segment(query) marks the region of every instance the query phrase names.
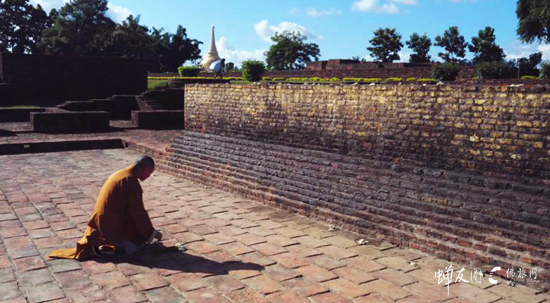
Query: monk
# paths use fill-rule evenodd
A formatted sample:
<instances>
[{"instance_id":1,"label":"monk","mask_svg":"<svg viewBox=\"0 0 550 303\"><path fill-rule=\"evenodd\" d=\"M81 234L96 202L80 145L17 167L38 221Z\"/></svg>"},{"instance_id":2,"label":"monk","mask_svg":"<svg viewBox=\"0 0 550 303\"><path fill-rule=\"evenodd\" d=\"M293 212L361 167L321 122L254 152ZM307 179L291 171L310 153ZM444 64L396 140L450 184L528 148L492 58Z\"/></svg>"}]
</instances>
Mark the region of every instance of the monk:
<instances>
[{"instance_id":1,"label":"monk","mask_svg":"<svg viewBox=\"0 0 550 303\"><path fill-rule=\"evenodd\" d=\"M154 228L147 212L144 207L142 196L143 191L138 180L144 181L151 175L155 167L154 161L151 157L143 156L136 160L134 164L111 175L101 189L92 215L82 239L78 241L76 248L54 250L50 255L51 258L57 258L85 260L107 254L122 252L132 254L142 249L147 244L151 244L155 239L162 240L162 234Z\"/></svg>"}]
</instances>

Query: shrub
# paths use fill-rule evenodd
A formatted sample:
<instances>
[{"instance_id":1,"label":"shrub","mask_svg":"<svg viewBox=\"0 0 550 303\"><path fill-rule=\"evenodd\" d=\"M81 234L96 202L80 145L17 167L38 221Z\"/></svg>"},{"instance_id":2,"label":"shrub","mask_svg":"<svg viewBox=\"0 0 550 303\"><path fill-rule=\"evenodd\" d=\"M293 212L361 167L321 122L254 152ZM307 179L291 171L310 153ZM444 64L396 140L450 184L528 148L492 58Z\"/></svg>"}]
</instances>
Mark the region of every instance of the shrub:
<instances>
[{"instance_id":1,"label":"shrub","mask_svg":"<svg viewBox=\"0 0 550 303\"><path fill-rule=\"evenodd\" d=\"M472 80L477 81L475 80L479 80L479 77L475 76L476 77L472 77Z\"/></svg>"},{"instance_id":2,"label":"shrub","mask_svg":"<svg viewBox=\"0 0 550 303\"><path fill-rule=\"evenodd\" d=\"M255 82L256 81L260 81L262 78L262 76L265 71L265 65L262 61L254 60L248 60L242 62L242 77L246 80Z\"/></svg>"},{"instance_id":3,"label":"shrub","mask_svg":"<svg viewBox=\"0 0 550 303\"><path fill-rule=\"evenodd\" d=\"M460 71L460 66L454 63L444 63L442 64L437 64L432 67L432 77L438 80L445 81L455 81Z\"/></svg>"},{"instance_id":4,"label":"shrub","mask_svg":"<svg viewBox=\"0 0 550 303\"><path fill-rule=\"evenodd\" d=\"M269 81L273 79L270 77L262 77L263 82L264 81Z\"/></svg>"},{"instance_id":5,"label":"shrub","mask_svg":"<svg viewBox=\"0 0 550 303\"><path fill-rule=\"evenodd\" d=\"M362 81L362 78L354 78L350 77L346 77L342 79L343 81L348 82L358 82Z\"/></svg>"},{"instance_id":6,"label":"shrub","mask_svg":"<svg viewBox=\"0 0 550 303\"><path fill-rule=\"evenodd\" d=\"M275 81L283 81L286 79L283 77L273 77L272 80Z\"/></svg>"},{"instance_id":7,"label":"shrub","mask_svg":"<svg viewBox=\"0 0 550 303\"><path fill-rule=\"evenodd\" d=\"M417 78L411 77L410 77L405 80L408 82L412 82L417 81Z\"/></svg>"},{"instance_id":8,"label":"shrub","mask_svg":"<svg viewBox=\"0 0 550 303\"><path fill-rule=\"evenodd\" d=\"M197 77L201 69L199 67L193 66L181 66L179 67L178 68L178 72L180 76L185 77Z\"/></svg>"},{"instance_id":9,"label":"shrub","mask_svg":"<svg viewBox=\"0 0 550 303\"><path fill-rule=\"evenodd\" d=\"M543 78L550 78L550 61L543 61L540 65L540 77Z\"/></svg>"},{"instance_id":10,"label":"shrub","mask_svg":"<svg viewBox=\"0 0 550 303\"><path fill-rule=\"evenodd\" d=\"M365 82L378 82L382 81L382 78L362 78L362 80L360 81Z\"/></svg>"},{"instance_id":11,"label":"shrub","mask_svg":"<svg viewBox=\"0 0 550 303\"><path fill-rule=\"evenodd\" d=\"M333 77L328 81L337 82L342 80L339 78Z\"/></svg>"},{"instance_id":12,"label":"shrub","mask_svg":"<svg viewBox=\"0 0 550 303\"><path fill-rule=\"evenodd\" d=\"M540 79L539 77L526 75L524 76L523 77L522 75L521 80L531 80Z\"/></svg>"},{"instance_id":13,"label":"shrub","mask_svg":"<svg viewBox=\"0 0 550 303\"><path fill-rule=\"evenodd\" d=\"M322 79L318 77L310 77L309 80L312 81L322 81Z\"/></svg>"},{"instance_id":14,"label":"shrub","mask_svg":"<svg viewBox=\"0 0 550 303\"><path fill-rule=\"evenodd\" d=\"M505 62L501 61L497 61L493 62L485 62L479 63L476 67L476 73L479 79L505 79L510 78L512 73L512 69Z\"/></svg>"},{"instance_id":15,"label":"shrub","mask_svg":"<svg viewBox=\"0 0 550 303\"><path fill-rule=\"evenodd\" d=\"M403 80L403 78L397 77L388 77L390 78L386 78L385 81L388 82L399 82Z\"/></svg>"}]
</instances>

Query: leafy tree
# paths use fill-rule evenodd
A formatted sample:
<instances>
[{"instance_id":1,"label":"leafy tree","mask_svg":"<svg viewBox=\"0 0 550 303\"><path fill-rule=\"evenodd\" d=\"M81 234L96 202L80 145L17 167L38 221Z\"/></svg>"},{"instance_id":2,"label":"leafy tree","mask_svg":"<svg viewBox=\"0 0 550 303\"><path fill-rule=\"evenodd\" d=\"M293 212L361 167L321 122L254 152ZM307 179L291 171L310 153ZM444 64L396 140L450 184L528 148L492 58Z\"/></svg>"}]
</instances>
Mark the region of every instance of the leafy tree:
<instances>
[{"instance_id":1,"label":"leafy tree","mask_svg":"<svg viewBox=\"0 0 550 303\"><path fill-rule=\"evenodd\" d=\"M372 46L366 48L371 52L371 56L375 58L375 60L385 62L392 62L401 58L398 54L402 47L403 47L403 43L401 43L401 38L402 36L396 33L396 29L384 28L386 29L378 28L374 33L374 38L369 41Z\"/></svg>"},{"instance_id":2,"label":"leafy tree","mask_svg":"<svg viewBox=\"0 0 550 303\"><path fill-rule=\"evenodd\" d=\"M41 41L43 30L51 26L51 20L39 4L35 7L30 4L28 0L5 0L0 2L0 52L7 51L15 53L35 53L36 49L37 43Z\"/></svg>"},{"instance_id":3,"label":"leafy tree","mask_svg":"<svg viewBox=\"0 0 550 303\"><path fill-rule=\"evenodd\" d=\"M233 72L238 71L238 69L233 62L229 62L225 63L225 70L228 72Z\"/></svg>"},{"instance_id":4,"label":"leafy tree","mask_svg":"<svg viewBox=\"0 0 550 303\"><path fill-rule=\"evenodd\" d=\"M115 27L115 23L110 18L106 16L107 8L107 0L72 0L61 8L54 25L50 28L45 30L43 35L43 39L40 46L46 54L59 55L86 56L97 56L104 55Z\"/></svg>"},{"instance_id":5,"label":"leafy tree","mask_svg":"<svg viewBox=\"0 0 550 303\"><path fill-rule=\"evenodd\" d=\"M550 2L546 0L518 0L517 3L516 12L519 22L517 33L523 42L530 43L536 41L550 43Z\"/></svg>"},{"instance_id":6,"label":"leafy tree","mask_svg":"<svg viewBox=\"0 0 550 303\"><path fill-rule=\"evenodd\" d=\"M188 60L193 61L200 58L200 53L199 44L203 43L194 39L187 38L186 29L179 25L175 34L164 32L163 34L164 29L159 29L153 28L152 33L154 55L153 62L153 71L165 72L166 71L175 71L178 67L183 65Z\"/></svg>"},{"instance_id":7,"label":"leafy tree","mask_svg":"<svg viewBox=\"0 0 550 303\"><path fill-rule=\"evenodd\" d=\"M502 49L495 42L496 38L494 34L494 29L490 27L486 27L484 30L480 30L477 37L473 37L471 43L468 47L470 52L474 53L473 63L477 64L481 62L498 62L502 61L505 55Z\"/></svg>"},{"instance_id":8,"label":"leafy tree","mask_svg":"<svg viewBox=\"0 0 550 303\"><path fill-rule=\"evenodd\" d=\"M366 59L364 58L359 57L361 56L354 56L349 59L352 60L362 62L366 62Z\"/></svg>"},{"instance_id":9,"label":"leafy tree","mask_svg":"<svg viewBox=\"0 0 550 303\"><path fill-rule=\"evenodd\" d=\"M153 58L154 52L153 48L154 40L149 34L149 29L145 26L139 24L140 16L134 17L131 14L127 19L120 24L117 24L115 29L113 32L109 42L106 53L114 57L141 59L149 59Z\"/></svg>"},{"instance_id":10,"label":"leafy tree","mask_svg":"<svg viewBox=\"0 0 550 303\"><path fill-rule=\"evenodd\" d=\"M430 37L429 39L425 33L422 37L416 33L413 33L410 38L410 40L406 41L407 46L416 53L411 54L410 57L409 62L414 63L425 63L430 62L431 58L428 54L432 43Z\"/></svg>"},{"instance_id":11,"label":"leafy tree","mask_svg":"<svg viewBox=\"0 0 550 303\"><path fill-rule=\"evenodd\" d=\"M434 39L436 40L435 46L439 46L444 48L446 52L441 52L437 55L442 58L446 62L462 63L464 60L459 58L464 58L465 54L466 48L468 44L465 40L464 36L460 35L457 26L452 26L444 32L443 36L438 36Z\"/></svg>"},{"instance_id":12,"label":"leafy tree","mask_svg":"<svg viewBox=\"0 0 550 303\"><path fill-rule=\"evenodd\" d=\"M296 32L284 31L282 34L276 33L271 39L274 43L265 54L266 56L267 68L271 70L300 70L305 68L305 63L313 60L317 61L320 55L320 50L318 45L314 43L305 43L308 37Z\"/></svg>"},{"instance_id":13,"label":"leafy tree","mask_svg":"<svg viewBox=\"0 0 550 303\"><path fill-rule=\"evenodd\" d=\"M508 63L512 68L517 69L517 74L518 78L525 75L535 76L539 76L539 71L537 67L542 61L542 52L532 53L528 58L523 57L516 60L512 60Z\"/></svg>"}]
</instances>

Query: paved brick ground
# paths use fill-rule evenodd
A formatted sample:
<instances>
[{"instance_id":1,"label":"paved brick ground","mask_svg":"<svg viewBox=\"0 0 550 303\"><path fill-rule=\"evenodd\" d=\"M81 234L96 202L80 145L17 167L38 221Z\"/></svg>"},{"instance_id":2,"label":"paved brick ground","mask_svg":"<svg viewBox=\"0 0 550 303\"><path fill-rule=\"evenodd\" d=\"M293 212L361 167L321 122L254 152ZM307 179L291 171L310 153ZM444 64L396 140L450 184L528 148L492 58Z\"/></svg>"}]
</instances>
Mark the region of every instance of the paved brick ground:
<instances>
[{"instance_id":1,"label":"paved brick ground","mask_svg":"<svg viewBox=\"0 0 550 303\"><path fill-rule=\"evenodd\" d=\"M201 303L248 302L253 303L274 302L345 303L388 302L513 302L524 303L550 301L550 296L524 286L490 285L487 278L482 278L482 284L463 283L453 284L448 288L437 283L434 272L450 264L431 257L381 244L360 246L354 242L355 234L331 230L326 226L280 210L242 199L220 191L206 188L158 172L143 184L146 206L155 225L165 233L164 245L170 246L182 241L190 249L185 253L153 254L151 250L125 258L118 257L80 263L72 260L51 260L47 256L52 249L60 247L73 247L85 228L101 185L111 173L129 164L139 154L128 150L89 151L1 156L0 187L0 302L185 302ZM469 280L469 272L463 276Z\"/></svg>"}]
</instances>

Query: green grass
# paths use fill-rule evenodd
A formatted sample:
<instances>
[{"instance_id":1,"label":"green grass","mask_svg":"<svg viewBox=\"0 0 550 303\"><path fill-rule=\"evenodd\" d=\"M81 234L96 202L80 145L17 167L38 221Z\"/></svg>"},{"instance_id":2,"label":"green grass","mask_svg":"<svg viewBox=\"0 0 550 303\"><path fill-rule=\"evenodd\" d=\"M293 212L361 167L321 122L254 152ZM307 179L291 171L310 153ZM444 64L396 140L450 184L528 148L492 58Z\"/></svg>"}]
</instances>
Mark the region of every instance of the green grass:
<instances>
[{"instance_id":1,"label":"green grass","mask_svg":"<svg viewBox=\"0 0 550 303\"><path fill-rule=\"evenodd\" d=\"M168 81L166 80L148 80L148 90L154 90L168 88Z\"/></svg>"},{"instance_id":2,"label":"green grass","mask_svg":"<svg viewBox=\"0 0 550 303\"><path fill-rule=\"evenodd\" d=\"M0 106L1 109L33 109L40 108L39 106L27 105L14 105L12 106Z\"/></svg>"}]
</instances>

